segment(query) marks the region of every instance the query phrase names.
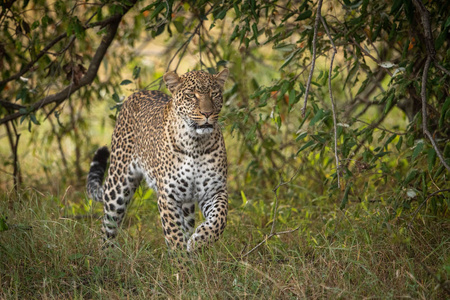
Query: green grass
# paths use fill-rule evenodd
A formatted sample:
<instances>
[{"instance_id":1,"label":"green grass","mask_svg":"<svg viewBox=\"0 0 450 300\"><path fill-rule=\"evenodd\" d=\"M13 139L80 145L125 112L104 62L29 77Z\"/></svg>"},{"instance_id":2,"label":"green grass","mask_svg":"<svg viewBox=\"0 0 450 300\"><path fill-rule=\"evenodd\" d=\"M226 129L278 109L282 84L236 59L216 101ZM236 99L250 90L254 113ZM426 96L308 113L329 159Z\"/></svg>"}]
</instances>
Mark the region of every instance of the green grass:
<instances>
[{"instance_id":1,"label":"green grass","mask_svg":"<svg viewBox=\"0 0 450 300\"><path fill-rule=\"evenodd\" d=\"M239 206L240 202L232 197L228 226L222 239L212 247L204 249L188 260L188 271L179 273L175 263L176 259L168 255L152 193L141 193L131 207L117 241L120 247L104 251L100 250L100 204L90 205L81 193L75 193L71 196L78 201L48 196L30 189L17 196L6 194L0 203L0 216L7 221L8 228L4 227L0 233L0 299L128 299L172 298L219 299L229 298L246 299L298 299L336 298L349 299L376 298L388 299L406 297L417 299L444 299L448 297L442 285L448 284L450 276L450 224L447 219L424 215L415 221L398 218L391 219L385 209L372 204L352 204L347 211L341 211L324 199L317 203L303 203L303 207L290 215L288 223L277 222L277 231L286 230L300 226L298 231L273 237L252 253L241 259L242 255L254 247L270 233L271 222L260 228L261 217L252 205ZM283 217L283 205L279 216Z\"/></svg>"}]
</instances>

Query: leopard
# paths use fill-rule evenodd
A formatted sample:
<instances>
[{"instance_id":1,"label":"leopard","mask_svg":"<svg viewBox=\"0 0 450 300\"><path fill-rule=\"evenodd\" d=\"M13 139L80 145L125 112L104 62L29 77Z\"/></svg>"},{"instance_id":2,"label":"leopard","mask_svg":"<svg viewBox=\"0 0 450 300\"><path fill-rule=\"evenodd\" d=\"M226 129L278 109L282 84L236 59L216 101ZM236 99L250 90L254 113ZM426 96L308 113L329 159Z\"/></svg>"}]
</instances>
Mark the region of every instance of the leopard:
<instances>
[{"instance_id":1,"label":"leopard","mask_svg":"<svg viewBox=\"0 0 450 300\"><path fill-rule=\"evenodd\" d=\"M111 151L105 146L98 148L91 163L86 186L88 196L94 200L103 203L102 234L105 241L112 241L117 235L128 206L142 180L156 192L156 200L165 241L170 250L191 252L214 243L221 237L226 226L228 209L227 174L228 163L223 134L218 119L224 102L223 94L224 85L229 75L229 70L225 68L215 75L201 70L195 70L179 75L174 71L163 74L163 80L171 96L158 90L141 90L128 97L124 102L117 117L111 140ZM203 222L195 227L196 204L203 215ZM107 175L104 179L107 167Z\"/></svg>"}]
</instances>

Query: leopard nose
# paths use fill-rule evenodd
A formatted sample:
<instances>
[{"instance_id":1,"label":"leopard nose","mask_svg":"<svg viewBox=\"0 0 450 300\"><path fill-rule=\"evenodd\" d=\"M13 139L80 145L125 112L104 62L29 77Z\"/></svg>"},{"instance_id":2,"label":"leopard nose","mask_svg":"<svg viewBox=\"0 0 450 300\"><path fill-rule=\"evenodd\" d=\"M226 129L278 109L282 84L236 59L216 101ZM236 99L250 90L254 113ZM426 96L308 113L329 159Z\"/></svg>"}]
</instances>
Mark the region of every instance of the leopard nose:
<instances>
[{"instance_id":1,"label":"leopard nose","mask_svg":"<svg viewBox=\"0 0 450 300\"><path fill-rule=\"evenodd\" d=\"M207 118L209 118L213 113L213 111L208 111L210 112L199 112Z\"/></svg>"}]
</instances>

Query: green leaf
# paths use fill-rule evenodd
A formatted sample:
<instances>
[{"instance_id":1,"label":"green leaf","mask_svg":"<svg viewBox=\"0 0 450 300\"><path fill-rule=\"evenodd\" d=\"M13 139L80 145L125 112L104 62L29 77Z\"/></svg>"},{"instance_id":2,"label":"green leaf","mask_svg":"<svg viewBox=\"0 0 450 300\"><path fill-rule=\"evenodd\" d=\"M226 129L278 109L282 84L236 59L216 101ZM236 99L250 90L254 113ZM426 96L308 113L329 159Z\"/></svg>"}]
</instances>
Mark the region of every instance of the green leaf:
<instances>
[{"instance_id":1,"label":"green leaf","mask_svg":"<svg viewBox=\"0 0 450 300\"><path fill-rule=\"evenodd\" d=\"M135 66L133 70L133 79L138 79L140 75L141 67Z\"/></svg>"},{"instance_id":2,"label":"green leaf","mask_svg":"<svg viewBox=\"0 0 450 300\"><path fill-rule=\"evenodd\" d=\"M296 155L298 155L300 152L313 145L316 142L313 140L311 140L309 141L297 151Z\"/></svg>"},{"instance_id":3,"label":"green leaf","mask_svg":"<svg viewBox=\"0 0 450 300\"><path fill-rule=\"evenodd\" d=\"M298 50L293 51L286 59L280 68L280 70L282 69L289 64L296 55L296 54L300 52L300 49L296 49Z\"/></svg>"},{"instance_id":4,"label":"green leaf","mask_svg":"<svg viewBox=\"0 0 450 300\"><path fill-rule=\"evenodd\" d=\"M390 15L396 14L400 8L403 3L403 0L394 0L394 1L391 8Z\"/></svg>"},{"instance_id":5,"label":"green leaf","mask_svg":"<svg viewBox=\"0 0 450 300\"><path fill-rule=\"evenodd\" d=\"M37 20L33 22L31 26L32 31L33 30L37 28L38 26L39 28L40 22Z\"/></svg>"},{"instance_id":6,"label":"green leaf","mask_svg":"<svg viewBox=\"0 0 450 300\"><path fill-rule=\"evenodd\" d=\"M84 255L80 253L76 253L68 256L69 260L79 260L79 259L84 257Z\"/></svg>"},{"instance_id":7,"label":"green leaf","mask_svg":"<svg viewBox=\"0 0 450 300\"><path fill-rule=\"evenodd\" d=\"M411 182L416 176L418 172L417 169L411 169L408 173L403 183L404 187L405 186Z\"/></svg>"},{"instance_id":8,"label":"green leaf","mask_svg":"<svg viewBox=\"0 0 450 300\"><path fill-rule=\"evenodd\" d=\"M422 151L424 144L423 140L419 140L416 145L413 152L411 160L413 163L415 159Z\"/></svg>"},{"instance_id":9,"label":"green leaf","mask_svg":"<svg viewBox=\"0 0 450 300\"><path fill-rule=\"evenodd\" d=\"M291 89L290 93L289 94L289 106L293 106L291 105L295 104L296 98L296 93L294 89Z\"/></svg>"},{"instance_id":10,"label":"green leaf","mask_svg":"<svg viewBox=\"0 0 450 300\"><path fill-rule=\"evenodd\" d=\"M253 37L255 41L256 45L259 45L258 39L257 39L259 34L258 31L257 26L254 22L254 24L252 24L252 28L254 35Z\"/></svg>"},{"instance_id":11,"label":"green leaf","mask_svg":"<svg viewBox=\"0 0 450 300\"><path fill-rule=\"evenodd\" d=\"M236 18L240 18L241 14L241 13L237 4L235 3L234 2L233 6L236 16Z\"/></svg>"},{"instance_id":12,"label":"green leaf","mask_svg":"<svg viewBox=\"0 0 450 300\"><path fill-rule=\"evenodd\" d=\"M448 118L446 118L446 116L449 112L450 104L450 97L447 97L441 110L441 113L439 121L439 129L443 129L444 127L445 120L448 120Z\"/></svg>"},{"instance_id":13,"label":"green leaf","mask_svg":"<svg viewBox=\"0 0 450 300\"><path fill-rule=\"evenodd\" d=\"M0 217L0 232L5 231L9 229L8 224L6 222L6 218L2 217Z\"/></svg>"},{"instance_id":14,"label":"green leaf","mask_svg":"<svg viewBox=\"0 0 450 300\"><path fill-rule=\"evenodd\" d=\"M224 19L225 15L226 17L227 9L224 9L220 11L215 17L215 19L220 19L220 20Z\"/></svg>"},{"instance_id":15,"label":"green leaf","mask_svg":"<svg viewBox=\"0 0 450 300\"><path fill-rule=\"evenodd\" d=\"M427 155L428 165L428 170L431 172L435 164L436 160L436 150L435 152L434 148L429 148L428 151Z\"/></svg>"},{"instance_id":16,"label":"green leaf","mask_svg":"<svg viewBox=\"0 0 450 300\"><path fill-rule=\"evenodd\" d=\"M304 20L312 16L312 11L310 10L308 10L303 12L297 17L296 21L299 21Z\"/></svg>"},{"instance_id":17,"label":"green leaf","mask_svg":"<svg viewBox=\"0 0 450 300\"><path fill-rule=\"evenodd\" d=\"M386 102L386 104L384 110L384 114L387 114L392 107L393 103L394 97L395 96L393 92L388 98Z\"/></svg>"},{"instance_id":18,"label":"green leaf","mask_svg":"<svg viewBox=\"0 0 450 300\"><path fill-rule=\"evenodd\" d=\"M120 99L120 98L117 93L114 93L112 96L113 100L117 103L121 102Z\"/></svg>"},{"instance_id":19,"label":"green leaf","mask_svg":"<svg viewBox=\"0 0 450 300\"><path fill-rule=\"evenodd\" d=\"M159 3L155 2L151 4L146 6L142 9L139 11L142 13L147 10L149 10L158 4Z\"/></svg>"},{"instance_id":20,"label":"green leaf","mask_svg":"<svg viewBox=\"0 0 450 300\"><path fill-rule=\"evenodd\" d=\"M447 34L446 30L443 30L436 39L435 42L435 47L436 49L440 49L443 45L446 39Z\"/></svg>"},{"instance_id":21,"label":"green leaf","mask_svg":"<svg viewBox=\"0 0 450 300\"><path fill-rule=\"evenodd\" d=\"M30 118L32 122L36 125L40 125L40 124L36 118L35 114L30 114Z\"/></svg>"},{"instance_id":22,"label":"green leaf","mask_svg":"<svg viewBox=\"0 0 450 300\"><path fill-rule=\"evenodd\" d=\"M150 20L154 19L163 9L165 7L164 4L165 3L159 3L159 4L150 16L149 19Z\"/></svg>"},{"instance_id":23,"label":"green leaf","mask_svg":"<svg viewBox=\"0 0 450 300\"><path fill-rule=\"evenodd\" d=\"M323 109L319 109L319 110L311 120L309 124L309 126L312 126L317 122L322 119L324 115L324 111Z\"/></svg>"},{"instance_id":24,"label":"green leaf","mask_svg":"<svg viewBox=\"0 0 450 300\"><path fill-rule=\"evenodd\" d=\"M350 189L352 185L353 184L348 184L345 190L343 197L341 201L340 208L341 210L344 209L348 202L348 196Z\"/></svg>"},{"instance_id":25,"label":"green leaf","mask_svg":"<svg viewBox=\"0 0 450 300\"><path fill-rule=\"evenodd\" d=\"M175 20L174 22L173 20L173 23L176 29L179 33L183 33L184 31L184 26L182 22L180 21Z\"/></svg>"},{"instance_id":26,"label":"green leaf","mask_svg":"<svg viewBox=\"0 0 450 300\"><path fill-rule=\"evenodd\" d=\"M274 46L273 49L284 52L290 52L297 48L296 47L294 44L289 44L281 43Z\"/></svg>"},{"instance_id":27,"label":"green leaf","mask_svg":"<svg viewBox=\"0 0 450 300\"><path fill-rule=\"evenodd\" d=\"M243 202L242 207L244 207L247 203L248 201L245 194L243 190L241 190L241 195Z\"/></svg>"},{"instance_id":28,"label":"green leaf","mask_svg":"<svg viewBox=\"0 0 450 300\"><path fill-rule=\"evenodd\" d=\"M296 143L297 142L305 138L308 134L307 132L303 132L305 133L301 133L296 139Z\"/></svg>"},{"instance_id":29,"label":"green leaf","mask_svg":"<svg viewBox=\"0 0 450 300\"><path fill-rule=\"evenodd\" d=\"M450 17L448 17L445 23L444 28L445 29L450 26Z\"/></svg>"},{"instance_id":30,"label":"green leaf","mask_svg":"<svg viewBox=\"0 0 450 300\"><path fill-rule=\"evenodd\" d=\"M122 85L127 85L132 83L132 81L127 79L125 80L124 80L119 84Z\"/></svg>"},{"instance_id":31,"label":"green leaf","mask_svg":"<svg viewBox=\"0 0 450 300\"><path fill-rule=\"evenodd\" d=\"M395 134L391 135L385 143L383 148L387 148L387 147L397 136L398 135Z\"/></svg>"},{"instance_id":32,"label":"green leaf","mask_svg":"<svg viewBox=\"0 0 450 300\"><path fill-rule=\"evenodd\" d=\"M312 138L322 144L325 144L326 142L326 140L319 135L311 135Z\"/></svg>"},{"instance_id":33,"label":"green leaf","mask_svg":"<svg viewBox=\"0 0 450 300\"><path fill-rule=\"evenodd\" d=\"M381 152L375 155L376 158L379 158L384 156L392 152L388 151L384 151L386 152Z\"/></svg>"}]
</instances>

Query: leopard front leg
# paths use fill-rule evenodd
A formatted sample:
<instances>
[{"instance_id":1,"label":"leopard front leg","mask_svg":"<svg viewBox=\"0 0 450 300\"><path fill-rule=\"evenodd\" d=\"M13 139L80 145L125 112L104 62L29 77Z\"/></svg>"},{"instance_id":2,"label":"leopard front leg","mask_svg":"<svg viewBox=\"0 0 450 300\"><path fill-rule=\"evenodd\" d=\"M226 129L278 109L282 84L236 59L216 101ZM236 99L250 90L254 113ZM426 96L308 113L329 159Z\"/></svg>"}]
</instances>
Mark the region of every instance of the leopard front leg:
<instances>
[{"instance_id":1,"label":"leopard front leg","mask_svg":"<svg viewBox=\"0 0 450 300\"><path fill-rule=\"evenodd\" d=\"M189 231L186 227L184 217L184 213L182 208L182 204L172 198L164 193L159 193L158 198L158 207L160 215L163 231L167 246L172 250L179 250L186 249L186 243L189 235Z\"/></svg>"},{"instance_id":2,"label":"leopard front leg","mask_svg":"<svg viewBox=\"0 0 450 300\"><path fill-rule=\"evenodd\" d=\"M199 201L199 205L203 215L206 220L197 227L194 233L187 242L187 251L191 252L205 245L209 244L218 240L225 228L227 220L228 204L228 196L227 192L222 190L218 192L214 195L207 199Z\"/></svg>"}]
</instances>

